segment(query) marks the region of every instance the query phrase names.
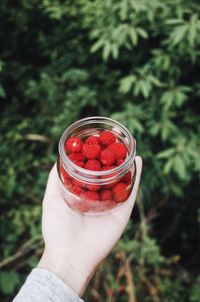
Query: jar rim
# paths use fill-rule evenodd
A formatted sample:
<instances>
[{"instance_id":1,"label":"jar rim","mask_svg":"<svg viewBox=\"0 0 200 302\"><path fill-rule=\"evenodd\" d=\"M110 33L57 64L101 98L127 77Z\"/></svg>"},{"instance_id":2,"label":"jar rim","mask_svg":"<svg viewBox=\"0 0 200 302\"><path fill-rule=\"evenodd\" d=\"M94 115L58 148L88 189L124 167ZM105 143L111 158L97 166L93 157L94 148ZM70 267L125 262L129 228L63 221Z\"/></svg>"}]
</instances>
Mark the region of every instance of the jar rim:
<instances>
[{"instance_id":1,"label":"jar rim","mask_svg":"<svg viewBox=\"0 0 200 302\"><path fill-rule=\"evenodd\" d=\"M136 152L136 142L131 133L124 125L117 121L107 117L99 116L90 116L92 117L83 118L73 123L65 129L60 138L58 147L60 156L61 156L65 165L69 168L71 167L73 169L82 174L87 174L88 177L96 176L97 177L106 176L114 172L120 172L125 169L126 169L128 163L133 162L135 158ZM109 170L101 171L88 170L76 165L75 163L70 160L65 151L64 146L65 141L67 134L71 132L73 130L75 130L81 126L86 125L89 121L93 123L100 123L104 124L106 122L111 126L113 126L113 128L117 128L117 127L126 135L129 140L130 152L123 163L121 165ZM109 178L106 179L109 180Z\"/></svg>"}]
</instances>

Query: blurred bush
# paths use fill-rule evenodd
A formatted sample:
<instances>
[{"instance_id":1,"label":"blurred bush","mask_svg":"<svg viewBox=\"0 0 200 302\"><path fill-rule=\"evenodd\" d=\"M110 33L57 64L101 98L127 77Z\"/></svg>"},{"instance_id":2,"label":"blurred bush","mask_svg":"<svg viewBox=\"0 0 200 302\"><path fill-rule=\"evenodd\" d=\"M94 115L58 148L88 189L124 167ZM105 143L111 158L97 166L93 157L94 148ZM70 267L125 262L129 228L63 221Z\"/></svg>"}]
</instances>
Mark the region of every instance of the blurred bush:
<instances>
[{"instance_id":1,"label":"blurred bush","mask_svg":"<svg viewBox=\"0 0 200 302\"><path fill-rule=\"evenodd\" d=\"M1 301L5 302L15 295L31 268L35 266L43 250L40 226L41 212L41 203L49 170L56 159L59 136L67 125L81 117L96 115L105 115L116 119L124 124L131 130L137 141L138 153L144 157L144 167L141 188L136 206L126 232L110 256L100 268L86 294L86 301L130 301L198 302L200 297L199 254L200 207L199 202L200 147L199 143L200 127L199 107L200 89L199 79L200 55L200 6L197 1L173 0L160 1L132 0L76 0L40 0L27 0L13 1L5 0L0 3L1 16L0 21L0 91L1 113L0 152L1 164L0 168L1 214L0 219L2 248L0 252L1 258L0 288L2 293Z\"/></svg>"}]
</instances>

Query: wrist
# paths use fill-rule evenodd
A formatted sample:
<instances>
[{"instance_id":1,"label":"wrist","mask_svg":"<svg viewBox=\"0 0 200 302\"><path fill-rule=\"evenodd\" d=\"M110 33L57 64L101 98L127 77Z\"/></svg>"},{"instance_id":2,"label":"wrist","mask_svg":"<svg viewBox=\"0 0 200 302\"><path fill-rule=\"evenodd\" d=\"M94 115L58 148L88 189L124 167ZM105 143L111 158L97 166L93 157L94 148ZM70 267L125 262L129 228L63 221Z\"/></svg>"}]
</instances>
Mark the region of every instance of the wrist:
<instances>
[{"instance_id":1,"label":"wrist","mask_svg":"<svg viewBox=\"0 0 200 302\"><path fill-rule=\"evenodd\" d=\"M39 262L37 267L43 269L45 269L52 272L63 281L64 281L67 286L68 286L76 293L80 296L82 296L89 282L92 277L93 273L90 273L82 271L76 262L71 260L66 257L63 259L60 257L55 257L51 254L45 249L43 254Z\"/></svg>"}]
</instances>

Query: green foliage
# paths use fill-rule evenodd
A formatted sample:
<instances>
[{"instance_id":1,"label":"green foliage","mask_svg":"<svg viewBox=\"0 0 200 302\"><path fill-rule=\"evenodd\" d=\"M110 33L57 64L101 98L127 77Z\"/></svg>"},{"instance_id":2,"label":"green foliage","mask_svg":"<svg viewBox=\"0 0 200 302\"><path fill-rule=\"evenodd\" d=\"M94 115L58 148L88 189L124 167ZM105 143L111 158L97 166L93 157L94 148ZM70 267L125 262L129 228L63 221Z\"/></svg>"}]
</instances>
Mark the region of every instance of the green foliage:
<instances>
[{"instance_id":1,"label":"green foliage","mask_svg":"<svg viewBox=\"0 0 200 302\"><path fill-rule=\"evenodd\" d=\"M135 294L138 301L195 302L199 297L199 280L196 268L199 263L198 255L200 251L197 246L200 221L199 192L200 160L200 119L199 110L200 86L199 82L200 8L198 1L170 0L163 1L155 0L148 1L144 0L93 0L53 0L23 0L16 3L6 0L1 2L0 38L1 42L0 57L0 94L1 110L0 153L0 203L2 208L0 221L2 248L0 252L2 271L0 277L1 301L7 301L12 296L23 281L24 277L37 262L42 252L43 245L40 234L41 204L49 171L57 157L57 145L61 133L70 123L82 117L94 115L103 115L111 117L121 122L130 129L137 141L137 153L143 155L144 165L140 197L126 232L102 270L102 288L97 277L94 285L104 301L108 301L108 290L113 289L113 301L129 301L130 289L136 287ZM115 278L118 256L121 252L130 265L132 274L132 281L125 275L121 278ZM118 290L120 283L128 288L123 295ZM97 300L91 290L88 294L92 302ZM182 269L187 278L182 278Z\"/></svg>"},{"instance_id":2,"label":"green foliage","mask_svg":"<svg viewBox=\"0 0 200 302\"><path fill-rule=\"evenodd\" d=\"M190 300L192 302L197 302L199 301L200 293L200 276L198 276L197 279L196 279L194 284L191 289Z\"/></svg>"},{"instance_id":3,"label":"green foliage","mask_svg":"<svg viewBox=\"0 0 200 302\"><path fill-rule=\"evenodd\" d=\"M184 289L179 280L171 280L168 278L164 278L166 279L162 280L162 285L165 297L166 297L166 301L172 302L185 301L186 301L184 295Z\"/></svg>"},{"instance_id":4,"label":"green foliage","mask_svg":"<svg viewBox=\"0 0 200 302\"><path fill-rule=\"evenodd\" d=\"M3 293L6 294L11 294L14 290L17 284L18 286L19 282L19 278L18 275L15 271L11 270L13 271L5 271L0 273L0 287Z\"/></svg>"}]
</instances>

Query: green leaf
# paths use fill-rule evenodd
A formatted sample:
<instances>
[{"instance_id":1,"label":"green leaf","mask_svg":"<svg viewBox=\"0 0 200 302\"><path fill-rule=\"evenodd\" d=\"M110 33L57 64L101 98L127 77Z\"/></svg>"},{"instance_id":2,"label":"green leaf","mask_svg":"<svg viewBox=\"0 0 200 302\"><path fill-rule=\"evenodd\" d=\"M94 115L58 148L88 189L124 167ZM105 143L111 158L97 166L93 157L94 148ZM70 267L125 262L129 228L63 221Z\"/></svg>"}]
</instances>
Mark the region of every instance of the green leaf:
<instances>
[{"instance_id":1,"label":"green leaf","mask_svg":"<svg viewBox=\"0 0 200 302\"><path fill-rule=\"evenodd\" d=\"M186 166L185 168L184 162L181 156L177 155L178 156L175 156L174 160L174 164L173 168L177 175L182 179L186 179L187 175Z\"/></svg>"},{"instance_id":2,"label":"green leaf","mask_svg":"<svg viewBox=\"0 0 200 302\"><path fill-rule=\"evenodd\" d=\"M125 20L127 18L128 10L128 1L126 0L122 1L121 2L121 6L120 4L121 8L120 13L121 20Z\"/></svg>"},{"instance_id":3,"label":"green leaf","mask_svg":"<svg viewBox=\"0 0 200 302\"><path fill-rule=\"evenodd\" d=\"M170 158L166 163L164 167L164 174L168 175L171 170L172 170L173 164L173 160Z\"/></svg>"},{"instance_id":4,"label":"green leaf","mask_svg":"<svg viewBox=\"0 0 200 302\"><path fill-rule=\"evenodd\" d=\"M150 91L150 87L148 82L143 80L140 80L138 83L139 86L140 84L141 91L144 97L147 98L149 97Z\"/></svg>"},{"instance_id":5,"label":"green leaf","mask_svg":"<svg viewBox=\"0 0 200 302\"><path fill-rule=\"evenodd\" d=\"M181 19L170 19L165 22L167 25L175 25L182 24L185 22Z\"/></svg>"},{"instance_id":6,"label":"green leaf","mask_svg":"<svg viewBox=\"0 0 200 302\"><path fill-rule=\"evenodd\" d=\"M123 78L120 82L120 84L119 91L123 93L128 93L130 90L133 84L136 80L136 77L134 75L130 75L128 76Z\"/></svg>"},{"instance_id":7,"label":"green leaf","mask_svg":"<svg viewBox=\"0 0 200 302\"><path fill-rule=\"evenodd\" d=\"M148 34L143 28L139 28L138 26L137 31L137 32L142 38L147 39L148 38Z\"/></svg>"},{"instance_id":8,"label":"green leaf","mask_svg":"<svg viewBox=\"0 0 200 302\"><path fill-rule=\"evenodd\" d=\"M194 45L197 32L197 16L196 14L192 16L189 23L189 27L188 38L189 44L193 47Z\"/></svg>"},{"instance_id":9,"label":"green leaf","mask_svg":"<svg viewBox=\"0 0 200 302\"><path fill-rule=\"evenodd\" d=\"M112 44L111 51L114 59L117 59L119 56L119 49L117 45L118 44Z\"/></svg>"},{"instance_id":10,"label":"green leaf","mask_svg":"<svg viewBox=\"0 0 200 302\"><path fill-rule=\"evenodd\" d=\"M174 95L173 91L167 91L165 92L164 92L161 98L161 103L165 105L164 106L165 110L167 110L173 105Z\"/></svg>"},{"instance_id":11,"label":"green leaf","mask_svg":"<svg viewBox=\"0 0 200 302\"><path fill-rule=\"evenodd\" d=\"M11 270L12 271L4 271L0 272L0 287L3 293L6 294L11 294L14 290L16 285L19 284L19 277L17 273L15 271Z\"/></svg>"},{"instance_id":12,"label":"green leaf","mask_svg":"<svg viewBox=\"0 0 200 302\"><path fill-rule=\"evenodd\" d=\"M159 79L151 75L148 75L148 80L156 86L159 87L163 86L162 85L162 84Z\"/></svg>"},{"instance_id":13,"label":"green leaf","mask_svg":"<svg viewBox=\"0 0 200 302\"><path fill-rule=\"evenodd\" d=\"M186 34L188 27L185 23L184 25L179 26L172 32L171 36L172 42L174 46L178 44L179 44L180 41L184 39L185 36L186 38Z\"/></svg>"},{"instance_id":14,"label":"green leaf","mask_svg":"<svg viewBox=\"0 0 200 302\"><path fill-rule=\"evenodd\" d=\"M175 150L174 148L170 148L168 149L160 152L155 156L159 159L168 158L172 156L174 154Z\"/></svg>"},{"instance_id":15,"label":"green leaf","mask_svg":"<svg viewBox=\"0 0 200 302\"><path fill-rule=\"evenodd\" d=\"M5 92L2 86L0 84L0 97L5 98L6 96Z\"/></svg>"},{"instance_id":16,"label":"green leaf","mask_svg":"<svg viewBox=\"0 0 200 302\"><path fill-rule=\"evenodd\" d=\"M133 118L130 124L130 126L129 126L131 131L138 131L138 133L143 133L144 129L144 128L140 122L135 118Z\"/></svg>"},{"instance_id":17,"label":"green leaf","mask_svg":"<svg viewBox=\"0 0 200 302\"><path fill-rule=\"evenodd\" d=\"M159 133L160 129L160 124L158 123L153 124L150 128L149 131L149 133L153 136L155 136Z\"/></svg>"},{"instance_id":18,"label":"green leaf","mask_svg":"<svg viewBox=\"0 0 200 302\"><path fill-rule=\"evenodd\" d=\"M94 53L98 50L103 47L104 43L104 40L101 39L97 41L91 48L91 52Z\"/></svg>"},{"instance_id":19,"label":"green leaf","mask_svg":"<svg viewBox=\"0 0 200 302\"><path fill-rule=\"evenodd\" d=\"M131 40L132 43L135 47L137 45L138 41L138 37L136 32L134 28L132 27L130 28L129 29L129 33Z\"/></svg>"},{"instance_id":20,"label":"green leaf","mask_svg":"<svg viewBox=\"0 0 200 302\"><path fill-rule=\"evenodd\" d=\"M107 41L104 46L103 51L103 58L106 62L111 52L111 47L112 47L110 43Z\"/></svg>"}]
</instances>

